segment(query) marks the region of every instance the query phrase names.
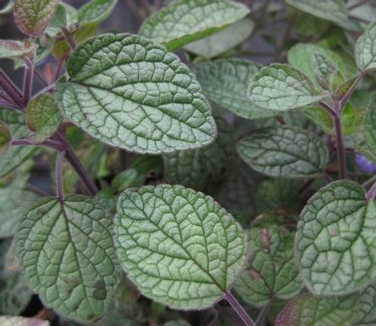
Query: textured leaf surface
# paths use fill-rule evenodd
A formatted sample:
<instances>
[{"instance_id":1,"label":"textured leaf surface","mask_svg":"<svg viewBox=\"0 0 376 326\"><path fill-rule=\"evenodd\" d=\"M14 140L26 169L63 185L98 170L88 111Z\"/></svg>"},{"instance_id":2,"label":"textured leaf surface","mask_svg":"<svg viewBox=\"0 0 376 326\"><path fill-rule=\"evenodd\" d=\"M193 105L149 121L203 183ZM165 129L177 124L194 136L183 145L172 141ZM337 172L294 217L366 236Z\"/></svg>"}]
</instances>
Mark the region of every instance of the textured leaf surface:
<instances>
[{"instance_id":1,"label":"textured leaf surface","mask_svg":"<svg viewBox=\"0 0 376 326\"><path fill-rule=\"evenodd\" d=\"M81 24L90 23L98 23L102 21L108 17L111 13L115 6L118 0L93 0L81 7L78 12L78 18Z\"/></svg>"},{"instance_id":2,"label":"textured leaf surface","mask_svg":"<svg viewBox=\"0 0 376 326\"><path fill-rule=\"evenodd\" d=\"M7 150L9 146L9 142L11 141L11 132L9 128L5 122L0 121L0 156L4 154Z\"/></svg>"},{"instance_id":3,"label":"textured leaf surface","mask_svg":"<svg viewBox=\"0 0 376 326\"><path fill-rule=\"evenodd\" d=\"M18 235L19 256L30 285L39 295L41 299L46 305L51 307L64 317L82 322L94 321L102 316L114 293L119 279L119 270L116 259L112 239L111 224L112 218L103 207L97 204L90 198L82 196L67 197L63 205L56 199L45 199L29 212L20 225Z\"/></svg>"},{"instance_id":4,"label":"textured leaf surface","mask_svg":"<svg viewBox=\"0 0 376 326\"><path fill-rule=\"evenodd\" d=\"M355 45L355 57L356 63L358 67L362 72L367 70L376 68L376 21L368 26L363 35L358 38Z\"/></svg>"},{"instance_id":5,"label":"textured leaf surface","mask_svg":"<svg viewBox=\"0 0 376 326\"><path fill-rule=\"evenodd\" d=\"M280 127L276 128L266 128L255 131L252 135L242 138L237 145L237 149L240 156L248 165L258 172L277 177L302 177L320 174L328 162L329 156L326 146L321 139L312 133L298 128L288 127Z\"/></svg>"},{"instance_id":6,"label":"textured leaf surface","mask_svg":"<svg viewBox=\"0 0 376 326\"><path fill-rule=\"evenodd\" d=\"M307 76L290 66L283 64L273 64L262 69L254 75L248 90L249 99L254 104L267 109L281 111L285 111L302 107L317 102L325 96L323 95L316 95L314 86Z\"/></svg>"},{"instance_id":7,"label":"textured leaf surface","mask_svg":"<svg viewBox=\"0 0 376 326\"><path fill-rule=\"evenodd\" d=\"M285 0L286 3L300 10L308 13L315 16L337 23L341 23L347 19L347 10L345 4L342 0L307 0Z\"/></svg>"},{"instance_id":8,"label":"textured leaf surface","mask_svg":"<svg viewBox=\"0 0 376 326\"><path fill-rule=\"evenodd\" d=\"M32 146L11 146L1 158L0 171L0 177L4 176L19 166L28 159L32 157L36 153L37 149ZM15 110L5 109L0 107L0 121L4 121L9 128L12 134L12 139L21 139L27 137L30 133L26 127L25 119L23 114Z\"/></svg>"},{"instance_id":9,"label":"textured leaf surface","mask_svg":"<svg viewBox=\"0 0 376 326\"><path fill-rule=\"evenodd\" d=\"M353 292L371 284L376 277L376 257L375 244L376 220L375 216L376 210L374 201L367 203L365 197L365 191L363 187L353 182L347 181L336 181L319 190L308 202L301 214L301 220L298 225L295 242L296 250L296 258L301 270L301 275L306 285L313 293L325 295L332 294L341 295Z\"/></svg>"},{"instance_id":10,"label":"textured leaf surface","mask_svg":"<svg viewBox=\"0 0 376 326\"><path fill-rule=\"evenodd\" d=\"M145 21L140 30L139 34L152 40L157 43L164 43L170 51L175 50L184 45L214 33L223 28L245 17L249 12L248 8L241 4L226 0L177 0L165 8L159 11Z\"/></svg>"},{"instance_id":11,"label":"textured leaf surface","mask_svg":"<svg viewBox=\"0 0 376 326\"><path fill-rule=\"evenodd\" d=\"M38 196L30 191L25 189L25 178L21 177L17 177L17 178L13 180L11 184L5 187L0 187L0 238L5 238L13 236L16 233L18 225L20 221L24 216L27 212L30 207L35 204L35 202L38 198Z\"/></svg>"},{"instance_id":12,"label":"textured leaf surface","mask_svg":"<svg viewBox=\"0 0 376 326\"><path fill-rule=\"evenodd\" d=\"M117 247L117 253L127 274L145 296L174 308L181 309L204 309L222 298L224 292L234 281L241 269L245 259L246 247L246 237L239 224L222 208L211 198L193 190L179 186L160 185L155 187L146 186L137 190L127 190L120 194L115 219L115 239Z\"/></svg>"},{"instance_id":13,"label":"textured leaf surface","mask_svg":"<svg viewBox=\"0 0 376 326\"><path fill-rule=\"evenodd\" d=\"M36 133L32 136L34 140L42 140L51 136L57 129L62 120L60 113L54 99L50 94L44 93L37 97L36 97L29 101L25 111L26 115L26 120L28 128Z\"/></svg>"},{"instance_id":14,"label":"textured leaf surface","mask_svg":"<svg viewBox=\"0 0 376 326\"><path fill-rule=\"evenodd\" d=\"M0 324L3 326L48 326L51 324L47 321L34 318L17 317L11 316L0 316Z\"/></svg>"},{"instance_id":15,"label":"textured leaf surface","mask_svg":"<svg viewBox=\"0 0 376 326\"><path fill-rule=\"evenodd\" d=\"M36 48L31 44L29 45L24 42L17 41L13 40L0 40L0 59L13 58L17 58L22 57L32 52Z\"/></svg>"},{"instance_id":16,"label":"textured leaf surface","mask_svg":"<svg viewBox=\"0 0 376 326\"><path fill-rule=\"evenodd\" d=\"M313 296L309 294L305 294L293 299L283 308L276 321L275 326L335 326L333 325L349 326L353 325L354 312L356 309L357 299L355 296L335 298L322 298Z\"/></svg>"},{"instance_id":17,"label":"textured leaf surface","mask_svg":"<svg viewBox=\"0 0 376 326\"><path fill-rule=\"evenodd\" d=\"M219 55L233 48L237 45L246 40L251 34L254 29L254 23L249 19L245 18L237 22L214 34L194 42L187 44L184 48L191 52L209 59Z\"/></svg>"},{"instance_id":18,"label":"textured leaf surface","mask_svg":"<svg viewBox=\"0 0 376 326\"><path fill-rule=\"evenodd\" d=\"M68 72L71 77L69 82L59 82L60 106L65 116L94 137L106 143L133 151L153 153L167 152L200 147L213 141L216 134L215 122L211 114L209 104L201 92L200 86L186 65L181 63L176 56L144 39L124 34L103 35L86 42L75 51L68 62Z\"/></svg>"},{"instance_id":19,"label":"textured leaf surface","mask_svg":"<svg viewBox=\"0 0 376 326\"><path fill-rule=\"evenodd\" d=\"M293 257L293 236L287 232L288 231L274 225L265 228L251 227L249 234L249 261L245 269L235 283L235 289L241 295L242 299L254 306L264 306L273 298L288 299L299 293L303 285Z\"/></svg>"},{"instance_id":20,"label":"textured leaf surface","mask_svg":"<svg viewBox=\"0 0 376 326\"><path fill-rule=\"evenodd\" d=\"M15 0L14 9L14 18L18 28L24 33L31 36L38 36L43 33L45 29L54 15L59 1L57 0Z\"/></svg>"},{"instance_id":21,"label":"textured leaf surface","mask_svg":"<svg viewBox=\"0 0 376 326\"><path fill-rule=\"evenodd\" d=\"M376 324L376 285L372 284L360 293L358 309L357 309L355 317L354 326L367 326Z\"/></svg>"},{"instance_id":22,"label":"textured leaf surface","mask_svg":"<svg viewBox=\"0 0 376 326\"><path fill-rule=\"evenodd\" d=\"M241 117L249 119L253 119L269 117L276 115L276 113L260 107L255 104L250 102L247 96L247 86L252 76L259 71L259 66L255 63L248 61L236 59L226 59L203 63L196 66L194 70L198 80L202 86L205 94L210 99L219 105Z\"/></svg>"}]
</instances>

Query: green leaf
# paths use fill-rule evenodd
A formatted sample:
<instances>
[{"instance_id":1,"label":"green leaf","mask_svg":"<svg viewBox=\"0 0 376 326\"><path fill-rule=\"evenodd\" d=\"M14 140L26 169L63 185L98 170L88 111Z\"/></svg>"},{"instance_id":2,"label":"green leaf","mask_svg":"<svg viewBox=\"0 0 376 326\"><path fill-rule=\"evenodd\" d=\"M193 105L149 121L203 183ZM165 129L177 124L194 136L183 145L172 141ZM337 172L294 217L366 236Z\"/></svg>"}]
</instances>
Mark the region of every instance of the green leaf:
<instances>
[{"instance_id":1,"label":"green leaf","mask_svg":"<svg viewBox=\"0 0 376 326\"><path fill-rule=\"evenodd\" d=\"M70 58L67 67L70 78L69 82L62 80L58 85L61 109L66 117L94 137L111 145L142 153L160 153L199 147L211 143L216 135L215 121L211 115L209 104L201 92L200 85L188 68L173 54L147 40L126 34L106 34L89 40L77 48Z\"/></svg>"},{"instance_id":2,"label":"green leaf","mask_svg":"<svg viewBox=\"0 0 376 326\"><path fill-rule=\"evenodd\" d=\"M348 181L336 181L320 189L308 202L301 214L301 220L298 224L295 242L296 246L296 258L301 270L301 274L306 286L315 294L330 295L342 295L357 291L372 283L376 278L376 246L375 242L376 222L375 215L376 209L374 200L367 203L364 188L358 184Z\"/></svg>"},{"instance_id":3,"label":"green leaf","mask_svg":"<svg viewBox=\"0 0 376 326\"><path fill-rule=\"evenodd\" d=\"M240 20L220 31L214 34L194 42L188 44L184 46L184 49L188 51L208 59L212 58L221 54L233 48L247 39L252 33L255 27L253 22L249 19L243 18L245 19Z\"/></svg>"},{"instance_id":4,"label":"green leaf","mask_svg":"<svg viewBox=\"0 0 376 326\"><path fill-rule=\"evenodd\" d=\"M107 18L111 13L117 3L117 0L92 0L80 8L78 12L78 19L81 24L94 23L99 23Z\"/></svg>"},{"instance_id":5,"label":"green leaf","mask_svg":"<svg viewBox=\"0 0 376 326\"><path fill-rule=\"evenodd\" d=\"M259 71L259 66L255 63L248 61L236 59L228 59L226 60L219 60L211 62L207 62L197 65L194 70L198 80L202 86L205 94L210 99L217 104L241 117L248 119L255 119L275 116L276 113L260 107L253 103L250 103L247 94L247 86L252 76Z\"/></svg>"},{"instance_id":6,"label":"green leaf","mask_svg":"<svg viewBox=\"0 0 376 326\"><path fill-rule=\"evenodd\" d=\"M187 187L202 191L207 189L211 185L216 183L221 176L225 167L226 156L219 144L215 143L210 145L196 150L190 150L174 152L163 156L165 167L166 176L170 183L180 184Z\"/></svg>"},{"instance_id":7,"label":"green leaf","mask_svg":"<svg viewBox=\"0 0 376 326\"><path fill-rule=\"evenodd\" d=\"M46 30L46 33L50 36L55 36L61 33L61 27L66 27L69 31L72 27L72 26L78 22L78 12L75 8L68 4L63 2L60 2L57 7L56 12L49 25Z\"/></svg>"},{"instance_id":8,"label":"green leaf","mask_svg":"<svg viewBox=\"0 0 376 326\"><path fill-rule=\"evenodd\" d=\"M353 326L352 322L354 318L354 312L356 308L357 302L356 296L351 296L335 298L328 297L330 298L312 296L311 294L304 294L291 300L283 309L279 315L275 323L275 326L332 326L336 325L347 326Z\"/></svg>"},{"instance_id":9,"label":"green leaf","mask_svg":"<svg viewBox=\"0 0 376 326\"><path fill-rule=\"evenodd\" d=\"M3 326L31 326L29 325L36 326L48 326L50 325L49 321L47 321L35 318L29 318L13 316L0 316L0 324Z\"/></svg>"},{"instance_id":10,"label":"green leaf","mask_svg":"<svg viewBox=\"0 0 376 326\"><path fill-rule=\"evenodd\" d=\"M372 325L376 324L376 285L372 284L360 293L358 309L357 309L355 317L354 326L363 326Z\"/></svg>"},{"instance_id":11,"label":"green leaf","mask_svg":"<svg viewBox=\"0 0 376 326\"><path fill-rule=\"evenodd\" d=\"M226 0L177 0L165 8L157 12L142 24L139 34L152 40L157 43L164 43L169 51L175 50L189 43L210 35L243 18L249 13L249 9L241 4Z\"/></svg>"},{"instance_id":12,"label":"green leaf","mask_svg":"<svg viewBox=\"0 0 376 326\"><path fill-rule=\"evenodd\" d=\"M6 4L4 5L2 5L2 9L0 9L0 15L7 14L11 12L12 12L14 5L14 0L8 0Z\"/></svg>"},{"instance_id":13,"label":"green leaf","mask_svg":"<svg viewBox=\"0 0 376 326\"><path fill-rule=\"evenodd\" d=\"M364 120L364 127L365 137L366 143L370 151L375 155L376 155L376 132L375 128L376 118L376 106L373 101L372 104L371 104Z\"/></svg>"},{"instance_id":14,"label":"green leaf","mask_svg":"<svg viewBox=\"0 0 376 326\"><path fill-rule=\"evenodd\" d=\"M26 115L26 121L28 126L34 133L32 136L33 140L40 141L45 139L53 135L62 121L62 118L59 111L54 99L50 94L44 93L29 101L25 111Z\"/></svg>"},{"instance_id":15,"label":"green leaf","mask_svg":"<svg viewBox=\"0 0 376 326\"><path fill-rule=\"evenodd\" d=\"M10 237L16 234L17 228L19 223L24 216L28 211L35 203L38 198L38 196L32 192L25 189L26 181L24 177L19 176L14 179L10 185L4 187L0 187L0 239Z\"/></svg>"},{"instance_id":16,"label":"green leaf","mask_svg":"<svg viewBox=\"0 0 376 326\"><path fill-rule=\"evenodd\" d=\"M33 146L12 146L1 156L0 173L0 177L4 176L21 165L23 163L30 158L37 152L37 148ZM0 108L0 121L5 122L8 126L10 130L12 135L12 139L20 139L24 138L28 136L30 132L25 125L25 119L24 114L15 110Z\"/></svg>"},{"instance_id":17,"label":"green leaf","mask_svg":"<svg viewBox=\"0 0 376 326\"><path fill-rule=\"evenodd\" d=\"M12 138L11 132L7 124L2 121L0 121L0 156L2 155L8 150L9 144Z\"/></svg>"},{"instance_id":18,"label":"green leaf","mask_svg":"<svg viewBox=\"0 0 376 326\"><path fill-rule=\"evenodd\" d=\"M272 298L289 299L299 293L303 285L293 257L293 237L286 230L274 225L270 225L266 228L251 227L249 234L249 245L248 250L250 259L245 269L235 283L235 288L244 301L252 305L260 307L269 303Z\"/></svg>"},{"instance_id":19,"label":"green leaf","mask_svg":"<svg viewBox=\"0 0 376 326\"><path fill-rule=\"evenodd\" d=\"M286 3L302 11L321 18L337 23L341 23L345 20L347 20L347 10L345 4L342 0L328 0L324 1L310 0L285 0Z\"/></svg>"},{"instance_id":20,"label":"green leaf","mask_svg":"<svg viewBox=\"0 0 376 326\"><path fill-rule=\"evenodd\" d=\"M17 41L15 40L0 40L0 59L17 58L18 58L26 56L31 53L36 49L36 47L34 43Z\"/></svg>"},{"instance_id":21,"label":"green leaf","mask_svg":"<svg viewBox=\"0 0 376 326\"><path fill-rule=\"evenodd\" d=\"M271 128L266 128L255 131L251 136L247 136L241 139L237 145L237 149L240 156L250 167L258 172L271 176L278 177L291 177L296 178L309 176L313 176L321 174L329 159L328 149L321 139L311 132L297 128L291 127L273 127Z\"/></svg>"},{"instance_id":22,"label":"green leaf","mask_svg":"<svg viewBox=\"0 0 376 326\"><path fill-rule=\"evenodd\" d=\"M355 46L355 59L357 66L361 71L365 71L370 70L376 68L376 22L372 22L367 28L364 32L357 40Z\"/></svg>"},{"instance_id":23,"label":"green leaf","mask_svg":"<svg viewBox=\"0 0 376 326\"><path fill-rule=\"evenodd\" d=\"M15 0L14 7L14 18L18 28L25 34L32 36L37 36L41 35L48 25L50 21L54 15L59 1L57 0Z\"/></svg>"},{"instance_id":24,"label":"green leaf","mask_svg":"<svg viewBox=\"0 0 376 326\"><path fill-rule=\"evenodd\" d=\"M240 225L222 208L212 198L193 190L179 186L159 185L155 187L146 186L139 189L127 190L120 194L115 219L115 239L118 255L127 274L145 296L176 309L203 309L210 306L223 297L224 293L231 285L239 273L245 260L246 246L246 237Z\"/></svg>"},{"instance_id":25,"label":"green leaf","mask_svg":"<svg viewBox=\"0 0 376 326\"><path fill-rule=\"evenodd\" d=\"M248 90L248 96L252 103L261 107L272 110L281 111L285 111L302 107L315 103L324 98L325 94L315 94L315 89L314 85L309 79L309 78L298 70L286 64L273 64L263 68L257 73L253 77L252 81Z\"/></svg>"},{"instance_id":26,"label":"green leaf","mask_svg":"<svg viewBox=\"0 0 376 326\"><path fill-rule=\"evenodd\" d=\"M81 322L91 322L98 319L103 315L115 291L119 278L119 270L115 256L112 238L112 217L103 207L97 204L92 198L81 196L72 196L66 198L63 203L54 198L47 198L40 202L29 212L20 225L18 235L18 254L21 259L25 274L33 290L38 293L44 304L51 307L64 317Z\"/></svg>"}]
</instances>

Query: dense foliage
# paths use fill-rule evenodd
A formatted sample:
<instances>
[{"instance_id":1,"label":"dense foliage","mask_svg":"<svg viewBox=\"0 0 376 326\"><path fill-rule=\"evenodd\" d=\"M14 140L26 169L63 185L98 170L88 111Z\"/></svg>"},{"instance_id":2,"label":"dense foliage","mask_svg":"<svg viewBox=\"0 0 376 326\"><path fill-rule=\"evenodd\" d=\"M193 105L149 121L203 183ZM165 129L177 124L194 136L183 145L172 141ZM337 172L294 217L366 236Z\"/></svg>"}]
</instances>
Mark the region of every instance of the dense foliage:
<instances>
[{"instance_id":1,"label":"dense foliage","mask_svg":"<svg viewBox=\"0 0 376 326\"><path fill-rule=\"evenodd\" d=\"M141 25L136 35L122 30L104 31L101 24L120 6L116 0L93 0L78 8L57 0L14 0L0 11L0 15L10 15L23 38L0 40L0 59L24 74L22 88L4 70L0 70L0 325L25 325L34 316L34 323L57 325L258 325L295 326L376 325L376 176L376 107L374 100L376 57L376 7L364 0L309 0L261 1L191 0L126 2ZM36 167L48 164L50 177L42 188L35 180ZM39 299L41 310L27 313Z\"/></svg>"}]
</instances>

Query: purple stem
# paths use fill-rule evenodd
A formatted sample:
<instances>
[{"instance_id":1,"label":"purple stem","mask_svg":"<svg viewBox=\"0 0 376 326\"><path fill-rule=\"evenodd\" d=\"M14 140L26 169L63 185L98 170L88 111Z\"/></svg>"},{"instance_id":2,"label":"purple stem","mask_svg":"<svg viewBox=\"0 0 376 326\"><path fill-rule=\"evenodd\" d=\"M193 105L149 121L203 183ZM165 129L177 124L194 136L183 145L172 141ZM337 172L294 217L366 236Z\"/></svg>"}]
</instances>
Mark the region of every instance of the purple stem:
<instances>
[{"instance_id":1,"label":"purple stem","mask_svg":"<svg viewBox=\"0 0 376 326\"><path fill-rule=\"evenodd\" d=\"M0 89L2 89L5 93L7 95L8 99L11 99L14 104L18 106L16 107L21 110L23 102L22 99L22 93L18 88L6 74L1 68L0 70Z\"/></svg>"},{"instance_id":2,"label":"purple stem","mask_svg":"<svg viewBox=\"0 0 376 326\"><path fill-rule=\"evenodd\" d=\"M59 200L62 204L64 202L65 198L64 190L63 185L63 176L62 178L63 172L63 160L65 155L65 151L59 151L58 154L56 162L56 177L57 195Z\"/></svg>"},{"instance_id":3,"label":"purple stem","mask_svg":"<svg viewBox=\"0 0 376 326\"><path fill-rule=\"evenodd\" d=\"M256 326L255 322L254 322L245 310L240 304L230 291L226 290L225 293L224 299L229 303L238 315L241 318L245 325L250 326Z\"/></svg>"},{"instance_id":4,"label":"purple stem","mask_svg":"<svg viewBox=\"0 0 376 326\"><path fill-rule=\"evenodd\" d=\"M34 65L29 59L25 58L24 57L25 67L24 79L23 88L23 107L25 108L27 105L31 97L32 93L32 85L34 77Z\"/></svg>"},{"instance_id":5,"label":"purple stem","mask_svg":"<svg viewBox=\"0 0 376 326\"><path fill-rule=\"evenodd\" d=\"M332 116L333 121L334 125L336 139L337 155L339 174L339 178L342 179L347 179L346 159L345 152L344 144L344 140L341 122L340 115L340 113Z\"/></svg>"},{"instance_id":6,"label":"purple stem","mask_svg":"<svg viewBox=\"0 0 376 326\"><path fill-rule=\"evenodd\" d=\"M372 187L367 191L366 196L366 201L368 202L372 200L373 200L376 195L376 182L374 183L373 183Z\"/></svg>"}]
</instances>

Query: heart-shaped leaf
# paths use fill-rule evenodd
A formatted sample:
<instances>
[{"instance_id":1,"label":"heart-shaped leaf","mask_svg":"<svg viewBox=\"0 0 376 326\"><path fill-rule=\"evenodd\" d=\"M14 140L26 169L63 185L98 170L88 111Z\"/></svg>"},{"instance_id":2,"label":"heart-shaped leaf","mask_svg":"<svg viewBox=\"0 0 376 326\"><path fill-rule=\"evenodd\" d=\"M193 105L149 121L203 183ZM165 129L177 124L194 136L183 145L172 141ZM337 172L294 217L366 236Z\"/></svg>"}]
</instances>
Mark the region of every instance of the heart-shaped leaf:
<instances>
[{"instance_id":1,"label":"heart-shaped leaf","mask_svg":"<svg viewBox=\"0 0 376 326\"><path fill-rule=\"evenodd\" d=\"M97 204L92 198L81 196L72 196L66 198L63 203L54 198L47 198L40 202L31 210L20 224L18 235L19 256L26 276L32 289L37 292L44 304L51 307L64 317L81 322L90 322L102 317L116 289L119 279L119 269L114 251L111 228L112 224L112 217L102 206Z\"/></svg>"},{"instance_id":2,"label":"heart-shaped leaf","mask_svg":"<svg viewBox=\"0 0 376 326\"><path fill-rule=\"evenodd\" d=\"M312 133L298 128L290 127L280 127L276 128L266 128L255 131L252 135L242 138L237 145L237 149L240 156L245 162L255 170L261 173L276 177L301 177L318 175L322 172L328 162L329 156L327 148L321 139Z\"/></svg>"},{"instance_id":3,"label":"heart-shaped leaf","mask_svg":"<svg viewBox=\"0 0 376 326\"><path fill-rule=\"evenodd\" d=\"M304 74L298 70L286 64L273 64L263 68L253 76L248 92L249 98L253 104L270 110L283 111L299 108L315 103L326 96L323 94L316 94L314 85L310 79Z\"/></svg>"},{"instance_id":4,"label":"heart-shaped leaf","mask_svg":"<svg viewBox=\"0 0 376 326\"><path fill-rule=\"evenodd\" d=\"M152 40L157 43L164 43L170 51L175 50L188 43L195 41L212 34L241 19L249 13L249 9L245 6L241 4L226 0L177 0L165 8L157 12L151 17L145 21L140 30L139 34Z\"/></svg>"},{"instance_id":5,"label":"heart-shaped leaf","mask_svg":"<svg viewBox=\"0 0 376 326\"><path fill-rule=\"evenodd\" d=\"M59 1L57 0L15 0L14 7L14 18L17 25L20 30L24 33L31 36L38 36L43 33L45 29L54 15Z\"/></svg>"},{"instance_id":6,"label":"heart-shaped leaf","mask_svg":"<svg viewBox=\"0 0 376 326\"><path fill-rule=\"evenodd\" d=\"M125 34L108 34L92 38L76 49L70 58L67 68L70 77L69 81L60 81L58 88L61 108L64 115L92 136L106 143L132 151L154 153L168 152L198 147L208 144L213 141L216 135L215 121L211 115L209 104L201 92L200 86L187 66L180 62L174 54L168 53L165 49L139 37Z\"/></svg>"},{"instance_id":7,"label":"heart-shaped leaf","mask_svg":"<svg viewBox=\"0 0 376 326\"><path fill-rule=\"evenodd\" d=\"M298 224L295 242L295 256L301 270L301 275L306 285L313 293L321 295L342 295L357 291L371 284L376 278L376 217L376 209L374 200L367 203L364 188L357 183L340 180L332 183L318 191L308 202L301 214L301 220Z\"/></svg>"},{"instance_id":8,"label":"heart-shaped leaf","mask_svg":"<svg viewBox=\"0 0 376 326\"><path fill-rule=\"evenodd\" d=\"M179 186L159 185L154 187L150 186L127 190L120 194L115 219L115 238L118 256L126 273L145 296L176 309L202 309L210 306L223 297L224 293L231 285L239 273L245 260L246 246L246 237L240 225L222 208L211 198L193 190Z\"/></svg>"}]
</instances>

